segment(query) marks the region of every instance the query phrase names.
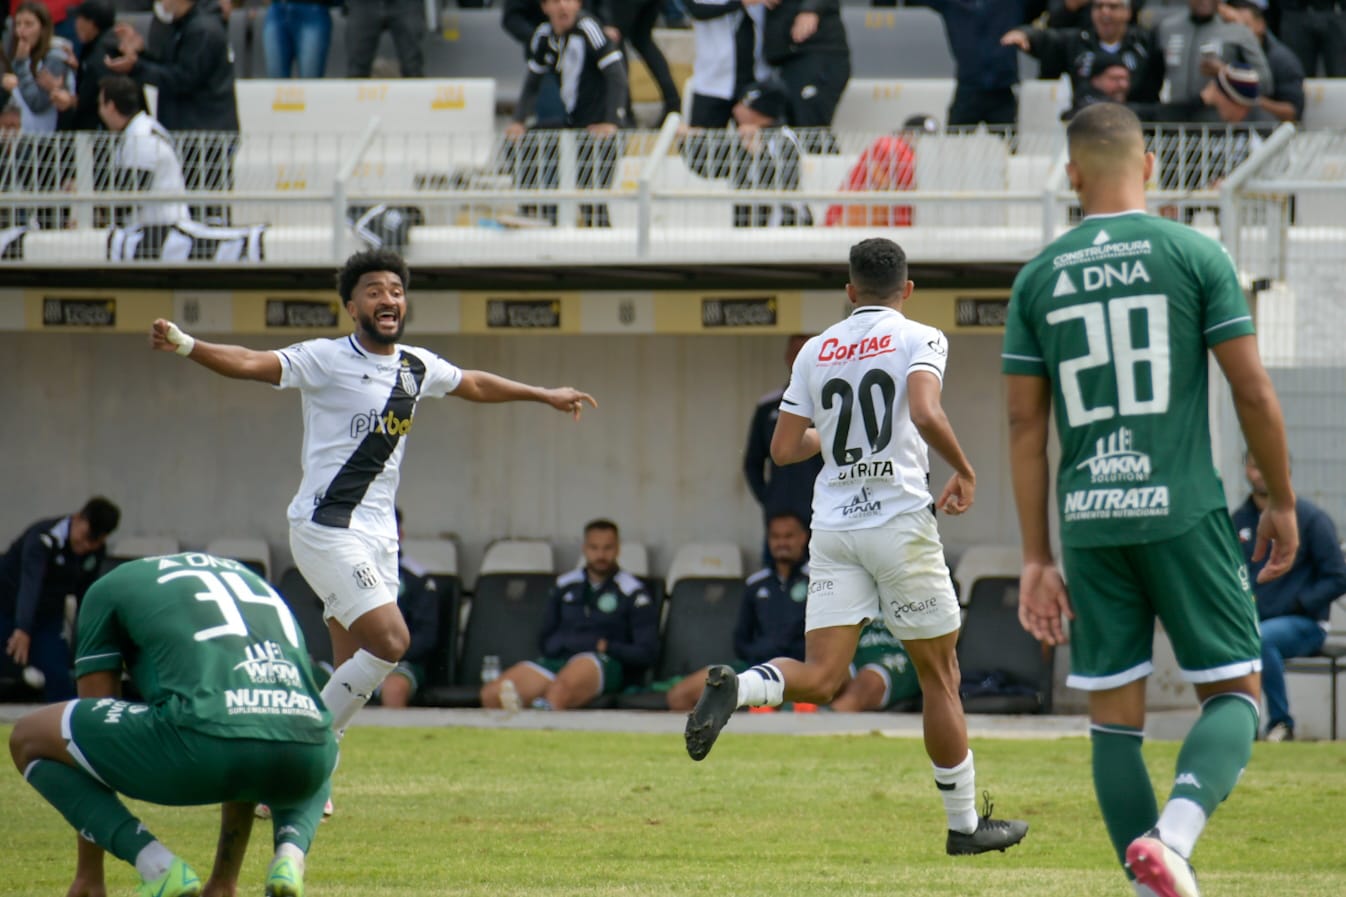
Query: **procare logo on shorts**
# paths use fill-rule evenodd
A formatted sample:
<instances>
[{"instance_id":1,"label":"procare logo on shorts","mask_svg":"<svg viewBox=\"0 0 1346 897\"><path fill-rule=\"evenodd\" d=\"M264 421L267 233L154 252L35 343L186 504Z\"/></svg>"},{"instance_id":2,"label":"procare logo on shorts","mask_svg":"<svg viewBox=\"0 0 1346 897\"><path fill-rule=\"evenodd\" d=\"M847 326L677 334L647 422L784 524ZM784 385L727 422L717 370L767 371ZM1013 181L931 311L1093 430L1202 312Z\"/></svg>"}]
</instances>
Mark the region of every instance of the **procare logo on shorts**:
<instances>
[{"instance_id":1,"label":"procare logo on shorts","mask_svg":"<svg viewBox=\"0 0 1346 897\"><path fill-rule=\"evenodd\" d=\"M363 562L352 568L352 575L358 587L362 589L372 589L378 586L381 580L373 565L367 562Z\"/></svg>"}]
</instances>

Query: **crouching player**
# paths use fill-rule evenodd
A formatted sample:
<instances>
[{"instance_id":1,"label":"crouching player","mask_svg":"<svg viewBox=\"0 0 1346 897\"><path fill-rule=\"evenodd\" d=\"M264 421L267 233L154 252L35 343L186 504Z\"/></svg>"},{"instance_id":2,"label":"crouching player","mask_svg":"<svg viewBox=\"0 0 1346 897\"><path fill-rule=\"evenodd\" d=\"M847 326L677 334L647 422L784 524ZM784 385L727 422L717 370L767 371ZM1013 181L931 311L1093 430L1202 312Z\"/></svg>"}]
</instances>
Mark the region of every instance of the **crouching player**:
<instances>
[{"instance_id":1,"label":"crouching player","mask_svg":"<svg viewBox=\"0 0 1346 897\"><path fill-rule=\"evenodd\" d=\"M273 808L275 856L265 885L267 897L302 897L304 861L329 791L337 750L330 717L314 683L303 638L288 607L268 584L239 563L195 552L137 560L122 565L90 587L79 613L75 669L79 699L45 707L20 719L10 738L11 756L27 781L79 832L77 871L67 897L104 896L103 851L134 865L144 882L138 893L144 897L221 897L233 894L252 825L252 805L263 800ZM117 795L163 805L222 804L220 840L214 867L206 882L144 827ZM119 700L123 668L143 697L144 704Z\"/></svg>"}]
</instances>

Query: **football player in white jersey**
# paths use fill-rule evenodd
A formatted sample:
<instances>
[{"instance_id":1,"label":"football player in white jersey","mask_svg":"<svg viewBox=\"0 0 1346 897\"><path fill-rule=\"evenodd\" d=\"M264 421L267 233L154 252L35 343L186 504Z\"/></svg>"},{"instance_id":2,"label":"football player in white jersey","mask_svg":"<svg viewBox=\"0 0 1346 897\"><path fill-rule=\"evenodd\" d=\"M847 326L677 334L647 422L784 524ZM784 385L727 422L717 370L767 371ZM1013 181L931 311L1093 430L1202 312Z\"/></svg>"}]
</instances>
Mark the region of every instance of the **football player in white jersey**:
<instances>
[{"instance_id":1,"label":"football player in white jersey","mask_svg":"<svg viewBox=\"0 0 1346 897\"><path fill-rule=\"evenodd\" d=\"M1002 850L1019 842L1028 830L1025 821L991 819L989 804L979 817L975 808L975 773L959 694L960 676L955 650L960 624L960 610L943 553L928 485L928 445L955 470L936 503L948 514L963 514L974 503L975 475L942 408L940 397L948 344L941 331L907 319L900 310L913 289L902 249L890 240L875 237L852 246L847 294L853 309L849 317L809 340L796 358L770 448L776 464L796 463L821 452L825 463L815 483L804 662L781 657L737 675L727 666L712 668L700 700L689 717L684 737L693 760L704 759L724 725L739 706L779 706L784 700L828 704L845 687L862 628L879 616L903 643L916 668L924 698L924 738L948 819L946 852L956 855Z\"/></svg>"},{"instance_id":2,"label":"football player in white jersey","mask_svg":"<svg viewBox=\"0 0 1346 897\"><path fill-rule=\"evenodd\" d=\"M401 256L391 250L368 250L351 256L337 275L337 289L356 327L349 336L308 340L277 351L263 351L196 340L167 320L155 320L151 333L152 347L184 356L225 377L263 381L279 388L298 388L303 395L303 481L288 510L291 549L297 567L323 601L337 667L321 695L340 733L402 658L410 636L398 606L398 545L394 506L399 469L416 404L423 398L450 395L476 402L537 401L579 418L584 405L597 406L591 395L569 387L545 388L523 384L483 371L461 370L426 349L400 344L407 315L408 268Z\"/></svg>"}]
</instances>

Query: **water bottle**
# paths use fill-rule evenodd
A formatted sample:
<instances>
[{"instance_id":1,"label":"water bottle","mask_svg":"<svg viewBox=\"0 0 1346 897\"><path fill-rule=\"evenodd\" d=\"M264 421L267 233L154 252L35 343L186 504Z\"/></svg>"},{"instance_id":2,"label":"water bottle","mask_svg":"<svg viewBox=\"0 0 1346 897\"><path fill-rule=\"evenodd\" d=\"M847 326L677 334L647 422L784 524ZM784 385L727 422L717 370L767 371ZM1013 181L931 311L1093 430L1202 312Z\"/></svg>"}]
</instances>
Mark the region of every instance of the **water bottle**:
<instances>
[{"instance_id":1,"label":"water bottle","mask_svg":"<svg viewBox=\"0 0 1346 897\"><path fill-rule=\"evenodd\" d=\"M500 663L500 658L495 655L487 655L482 658L481 677L481 682L484 684L494 681L498 678L501 672Z\"/></svg>"}]
</instances>

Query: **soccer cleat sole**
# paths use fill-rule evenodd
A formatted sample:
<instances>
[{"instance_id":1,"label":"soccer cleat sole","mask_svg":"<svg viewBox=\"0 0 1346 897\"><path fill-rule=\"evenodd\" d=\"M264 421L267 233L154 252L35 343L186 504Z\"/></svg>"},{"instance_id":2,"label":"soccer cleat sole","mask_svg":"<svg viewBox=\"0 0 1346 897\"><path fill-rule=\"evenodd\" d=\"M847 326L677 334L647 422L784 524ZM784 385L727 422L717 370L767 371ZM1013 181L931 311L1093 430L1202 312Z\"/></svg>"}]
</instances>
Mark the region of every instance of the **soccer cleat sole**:
<instances>
[{"instance_id":1,"label":"soccer cleat sole","mask_svg":"<svg viewBox=\"0 0 1346 897\"><path fill-rule=\"evenodd\" d=\"M695 761L700 761L708 755L718 736L737 706L737 676L729 666L718 665L710 668L702 694L693 710L689 715L685 731L685 742L688 755Z\"/></svg>"},{"instance_id":2,"label":"soccer cleat sole","mask_svg":"<svg viewBox=\"0 0 1346 897\"><path fill-rule=\"evenodd\" d=\"M1186 869L1175 875L1165 855L1173 852L1155 837L1140 837L1131 843L1126 850L1126 864L1139 883L1146 886L1159 897L1201 897L1194 879Z\"/></svg>"}]
</instances>

